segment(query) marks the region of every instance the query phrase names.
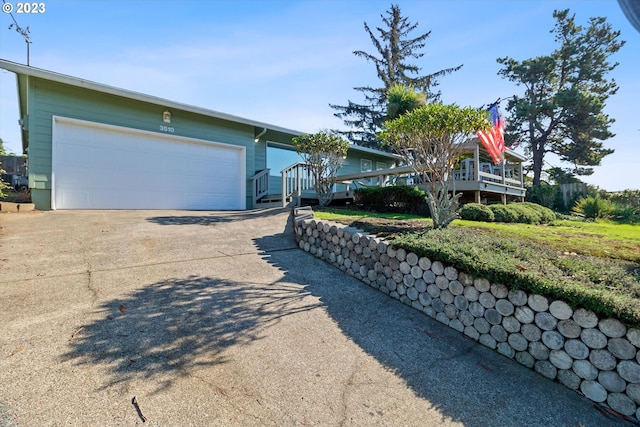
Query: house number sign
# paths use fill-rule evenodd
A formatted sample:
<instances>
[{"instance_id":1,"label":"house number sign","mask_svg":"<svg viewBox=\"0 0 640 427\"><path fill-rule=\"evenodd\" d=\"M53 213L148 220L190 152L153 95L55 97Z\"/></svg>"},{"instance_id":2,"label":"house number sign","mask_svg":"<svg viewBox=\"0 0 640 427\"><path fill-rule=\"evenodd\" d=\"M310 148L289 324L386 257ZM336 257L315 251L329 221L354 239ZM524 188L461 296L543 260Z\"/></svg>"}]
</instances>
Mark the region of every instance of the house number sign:
<instances>
[{"instance_id":1,"label":"house number sign","mask_svg":"<svg viewBox=\"0 0 640 427\"><path fill-rule=\"evenodd\" d=\"M174 127L165 125L160 125L159 128L160 131L168 133L174 133L175 131Z\"/></svg>"}]
</instances>

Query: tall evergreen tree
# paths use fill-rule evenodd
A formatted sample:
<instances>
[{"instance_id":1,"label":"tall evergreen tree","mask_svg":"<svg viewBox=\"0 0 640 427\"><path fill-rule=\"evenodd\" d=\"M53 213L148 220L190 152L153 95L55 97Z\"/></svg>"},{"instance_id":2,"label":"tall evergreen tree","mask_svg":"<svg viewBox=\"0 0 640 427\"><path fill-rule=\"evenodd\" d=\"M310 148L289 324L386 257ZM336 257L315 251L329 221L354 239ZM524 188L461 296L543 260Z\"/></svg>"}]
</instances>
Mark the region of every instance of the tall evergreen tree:
<instances>
[{"instance_id":1,"label":"tall evergreen tree","mask_svg":"<svg viewBox=\"0 0 640 427\"><path fill-rule=\"evenodd\" d=\"M380 143L376 136L387 119L387 92L397 83L425 94L430 103L439 100L440 92L434 90L439 82L439 78L460 69L462 65L441 70L431 74L420 75L421 68L408 62L424 56L420 51L425 45L425 41L431 33L430 31L412 39L409 34L417 28L418 23L410 23L407 18L402 16L399 6L393 4L385 15L381 15L384 27L376 27L377 37L365 21L364 27L378 53L372 54L359 50L352 53L376 65L377 77L383 82L381 87L362 86L353 88L364 95L364 103L357 103L349 100L347 106L329 105L336 110L335 116L342 119L350 129L344 133L352 143L375 148L380 148Z\"/></svg>"},{"instance_id":2,"label":"tall evergreen tree","mask_svg":"<svg viewBox=\"0 0 640 427\"><path fill-rule=\"evenodd\" d=\"M613 30L604 17L590 18L587 27L576 25L574 16L568 9L552 13L557 22L552 32L559 47L549 55L519 61L506 57L496 60L505 67L497 74L525 87L524 96L515 98L509 102L508 109L510 116L507 139L522 141L526 152L532 159L534 176L533 184L539 186L545 153L555 153L563 161L573 163L573 174L586 175L593 173L592 166L598 166L603 158L615 151L603 147L603 141L614 136L609 127L614 120L603 112L606 100L617 91L618 87L615 81L605 76L619 64L609 62L608 58L619 50L626 42L618 40L621 32Z\"/></svg>"}]
</instances>

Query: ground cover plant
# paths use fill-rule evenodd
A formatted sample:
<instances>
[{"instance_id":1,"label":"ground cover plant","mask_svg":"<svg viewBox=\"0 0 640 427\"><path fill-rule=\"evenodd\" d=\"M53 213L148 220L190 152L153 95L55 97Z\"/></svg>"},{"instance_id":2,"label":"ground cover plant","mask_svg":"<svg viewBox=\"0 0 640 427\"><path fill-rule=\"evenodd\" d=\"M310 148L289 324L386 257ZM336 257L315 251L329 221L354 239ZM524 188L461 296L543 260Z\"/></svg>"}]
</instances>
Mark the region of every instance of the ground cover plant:
<instances>
[{"instance_id":1,"label":"ground cover plant","mask_svg":"<svg viewBox=\"0 0 640 427\"><path fill-rule=\"evenodd\" d=\"M434 230L429 220L416 215L372 213L354 210L331 209L316 212L315 217L351 225L387 238L396 246L452 265L461 270L508 286L566 301L575 308L583 307L593 311L602 317L615 317L630 326L640 326L640 226L636 225L563 220L555 220L546 225L486 222L455 220L447 230Z\"/></svg>"}]
</instances>

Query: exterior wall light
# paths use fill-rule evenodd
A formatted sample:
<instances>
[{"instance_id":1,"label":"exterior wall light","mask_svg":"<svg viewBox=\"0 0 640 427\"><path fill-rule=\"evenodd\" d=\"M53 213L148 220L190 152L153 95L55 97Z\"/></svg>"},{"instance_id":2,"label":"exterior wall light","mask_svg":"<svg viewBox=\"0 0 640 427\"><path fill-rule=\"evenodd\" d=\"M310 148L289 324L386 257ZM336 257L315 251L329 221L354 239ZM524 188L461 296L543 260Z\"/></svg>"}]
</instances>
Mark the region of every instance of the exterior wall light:
<instances>
[{"instance_id":1,"label":"exterior wall light","mask_svg":"<svg viewBox=\"0 0 640 427\"><path fill-rule=\"evenodd\" d=\"M165 110L162 115L162 119L164 123L171 123L171 113L169 110Z\"/></svg>"}]
</instances>

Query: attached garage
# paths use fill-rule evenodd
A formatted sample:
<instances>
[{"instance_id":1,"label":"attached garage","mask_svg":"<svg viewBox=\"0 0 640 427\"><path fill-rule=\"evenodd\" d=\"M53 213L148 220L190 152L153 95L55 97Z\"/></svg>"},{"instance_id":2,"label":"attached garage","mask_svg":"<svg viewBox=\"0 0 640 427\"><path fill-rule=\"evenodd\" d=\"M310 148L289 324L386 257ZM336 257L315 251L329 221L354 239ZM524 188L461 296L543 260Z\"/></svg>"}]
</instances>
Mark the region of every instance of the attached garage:
<instances>
[{"instance_id":1,"label":"attached garage","mask_svg":"<svg viewBox=\"0 0 640 427\"><path fill-rule=\"evenodd\" d=\"M239 210L256 208L257 195L256 176L262 177L267 166L267 142L290 145L299 132L228 114L94 82L0 59L0 68L16 74L20 115L18 119L22 136L23 153L28 155L28 177L32 200L37 210L60 209L168 209L191 210Z\"/></svg>"},{"instance_id":2,"label":"attached garage","mask_svg":"<svg viewBox=\"0 0 640 427\"><path fill-rule=\"evenodd\" d=\"M54 116L52 139L52 209L174 209L197 210L245 210L245 151L243 147L144 131Z\"/></svg>"}]
</instances>

